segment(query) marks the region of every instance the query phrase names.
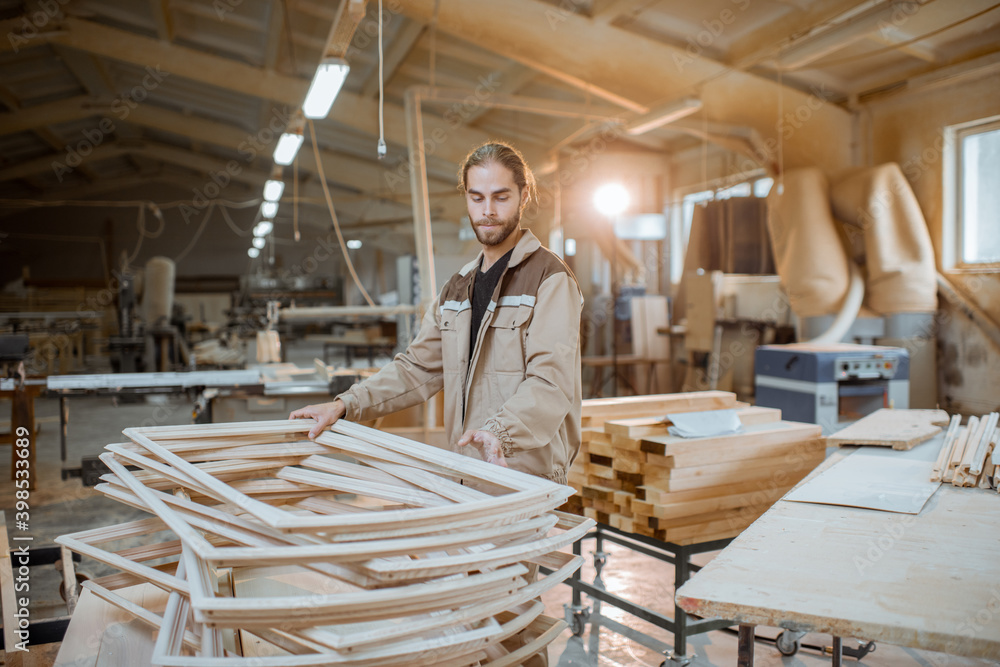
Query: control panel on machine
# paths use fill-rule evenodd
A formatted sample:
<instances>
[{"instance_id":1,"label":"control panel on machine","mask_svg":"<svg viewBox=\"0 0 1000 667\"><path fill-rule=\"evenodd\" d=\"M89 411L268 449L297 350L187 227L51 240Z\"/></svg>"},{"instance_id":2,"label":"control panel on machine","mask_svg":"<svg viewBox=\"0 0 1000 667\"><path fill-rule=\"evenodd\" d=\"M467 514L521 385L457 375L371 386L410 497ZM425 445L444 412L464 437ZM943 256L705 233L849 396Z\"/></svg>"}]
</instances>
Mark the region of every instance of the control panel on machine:
<instances>
[{"instance_id":1,"label":"control panel on machine","mask_svg":"<svg viewBox=\"0 0 1000 667\"><path fill-rule=\"evenodd\" d=\"M895 376L897 368L897 360L893 358L867 357L847 357L845 358L837 358L834 366L837 370L837 379L842 380L861 379L865 380L876 379L891 379Z\"/></svg>"}]
</instances>

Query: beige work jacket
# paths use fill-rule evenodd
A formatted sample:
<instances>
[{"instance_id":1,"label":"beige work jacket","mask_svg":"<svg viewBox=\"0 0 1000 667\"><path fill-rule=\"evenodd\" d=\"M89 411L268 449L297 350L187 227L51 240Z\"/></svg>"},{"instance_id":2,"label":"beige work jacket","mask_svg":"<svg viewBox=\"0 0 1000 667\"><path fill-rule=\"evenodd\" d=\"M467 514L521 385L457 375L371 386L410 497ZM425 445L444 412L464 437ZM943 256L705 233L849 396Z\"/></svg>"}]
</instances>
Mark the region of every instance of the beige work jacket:
<instances>
[{"instance_id":1,"label":"beige work jacket","mask_svg":"<svg viewBox=\"0 0 1000 667\"><path fill-rule=\"evenodd\" d=\"M579 332L583 297L573 274L557 256L543 247L531 232L524 229L484 315L470 360L471 302L473 280L482 255L465 266L446 283L432 307L424 316L420 330L412 344L379 372L339 396L347 408L346 418L356 422L373 419L423 402L443 388L446 436L452 450L458 452L457 441L467 429L488 430L500 438L509 467L565 484L567 472L580 447L581 375ZM480 457L475 447L462 447L462 454Z\"/></svg>"}]
</instances>

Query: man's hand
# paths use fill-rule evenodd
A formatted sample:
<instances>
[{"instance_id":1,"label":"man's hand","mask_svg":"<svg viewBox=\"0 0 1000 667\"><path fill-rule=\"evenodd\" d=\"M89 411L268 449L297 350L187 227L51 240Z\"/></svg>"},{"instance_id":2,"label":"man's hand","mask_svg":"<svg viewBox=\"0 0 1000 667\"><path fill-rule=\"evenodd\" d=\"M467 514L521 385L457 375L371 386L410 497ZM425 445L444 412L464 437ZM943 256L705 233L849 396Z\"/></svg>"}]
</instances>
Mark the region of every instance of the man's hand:
<instances>
[{"instance_id":1,"label":"man's hand","mask_svg":"<svg viewBox=\"0 0 1000 667\"><path fill-rule=\"evenodd\" d=\"M317 424L309 431L308 436L310 439L314 439L320 435L324 430L332 425L346 414L346 407L340 399L335 399L334 401L322 404L310 405L292 412L288 419L306 419L311 418L316 420Z\"/></svg>"},{"instance_id":2,"label":"man's hand","mask_svg":"<svg viewBox=\"0 0 1000 667\"><path fill-rule=\"evenodd\" d=\"M468 430L461 437L458 442L459 447L472 445L478 449L484 461L504 467L508 467L503 454L501 442L498 437L491 432L483 430Z\"/></svg>"}]
</instances>

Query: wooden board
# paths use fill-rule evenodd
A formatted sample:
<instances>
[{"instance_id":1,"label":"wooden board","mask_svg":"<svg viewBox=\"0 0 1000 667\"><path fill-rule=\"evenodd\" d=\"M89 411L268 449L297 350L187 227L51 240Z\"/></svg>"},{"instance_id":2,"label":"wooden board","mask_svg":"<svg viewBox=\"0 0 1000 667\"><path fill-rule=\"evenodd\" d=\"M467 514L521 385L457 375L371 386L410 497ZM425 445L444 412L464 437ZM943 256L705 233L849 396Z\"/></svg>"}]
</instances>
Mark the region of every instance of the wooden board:
<instances>
[{"instance_id":1,"label":"wooden board","mask_svg":"<svg viewBox=\"0 0 1000 667\"><path fill-rule=\"evenodd\" d=\"M702 457L702 463L706 464L718 461L717 456L723 457L736 448L806 441L816 439L821 433L821 426L782 421L771 424L760 424L747 427L743 432L705 438L684 438L673 436L653 436L642 439L642 451L663 456L693 455Z\"/></svg>"},{"instance_id":2,"label":"wooden board","mask_svg":"<svg viewBox=\"0 0 1000 667\"><path fill-rule=\"evenodd\" d=\"M609 419L623 419L633 417L644 417L667 414L669 412L688 412L732 408L736 407L736 395L730 392L716 391L695 392L614 398L587 399L582 402L582 416L586 421L586 426L599 426Z\"/></svg>"},{"instance_id":3,"label":"wooden board","mask_svg":"<svg viewBox=\"0 0 1000 667\"><path fill-rule=\"evenodd\" d=\"M887 446L899 450L909 449L939 433L949 422L949 416L944 410L906 410L880 409L845 428L827 437L829 446L857 445L868 445Z\"/></svg>"},{"instance_id":4,"label":"wooden board","mask_svg":"<svg viewBox=\"0 0 1000 667\"><path fill-rule=\"evenodd\" d=\"M85 588L80 596L76 612L72 617L53 667L97 667L105 633L113 626L127 627L129 637L138 642L137 636L143 635L142 643L152 646L152 628L132 626L133 615L102 600L91 591ZM166 605L167 593L149 584L141 584L117 593L131 602L145 608L162 612ZM123 667L130 667L141 663L124 661L119 663ZM109 656L106 648L105 657ZM126 631L119 627L120 632Z\"/></svg>"},{"instance_id":5,"label":"wooden board","mask_svg":"<svg viewBox=\"0 0 1000 667\"><path fill-rule=\"evenodd\" d=\"M672 422L661 417L645 417L609 420L604 423L604 431L610 435L636 439L650 436L669 435L667 428ZM744 426L757 424L777 422L781 420L781 410L774 408L751 406L737 410L737 415Z\"/></svg>"}]
</instances>

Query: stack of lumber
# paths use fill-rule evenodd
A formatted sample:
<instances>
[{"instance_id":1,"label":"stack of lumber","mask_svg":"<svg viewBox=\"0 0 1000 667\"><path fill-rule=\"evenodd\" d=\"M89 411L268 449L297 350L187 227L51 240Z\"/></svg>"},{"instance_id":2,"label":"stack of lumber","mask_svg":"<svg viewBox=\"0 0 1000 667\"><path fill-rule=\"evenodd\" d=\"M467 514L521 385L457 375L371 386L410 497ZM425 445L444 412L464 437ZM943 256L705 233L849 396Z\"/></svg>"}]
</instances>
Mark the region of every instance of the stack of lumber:
<instances>
[{"instance_id":1,"label":"stack of lumber","mask_svg":"<svg viewBox=\"0 0 1000 667\"><path fill-rule=\"evenodd\" d=\"M1000 438L1000 431L997 427L1000 420L1000 414L994 412L982 417L971 416L965 427L960 426L961 415L952 416L938 457L932 470L930 481L937 482L952 483L956 487L975 487L1000 491L1000 451L997 447L997 443Z\"/></svg>"},{"instance_id":2,"label":"stack of lumber","mask_svg":"<svg viewBox=\"0 0 1000 667\"><path fill-rule=\"evenodd\" d=\"M577 493L566 508L619 529L682 545L735 537L826 457L820 426L782 421L779 410L738 404L735 394L718 391L699 392L583 401L583 445L568 478ZM735 408L742 424L741 432L713 437L686 438L669 435L664 415Z\"/></svg>"},{"instance_id":3,"label":"stack of lumber","mask_svg":"<svg viewBox=\"0 0 1000 667\"><path fill-rule=\"evenodd\" d=\"M317 665L516 665L545 648L566 625L543 615L538 596L573 574L583 558L559 551L584 535L594 522L555 511L572 493L571 488L341 420L313 442L305 437L313 420L282 421L125 429L128 442L109 445L101 458L112 471L97 488L109 497L152 513L150 518L59 537L60 545L114 567L119 573L84 583L85 590L157 630L151 664L216 667L245 664L266 667ZM169 595L162 607L143 606L134 587L152 585ZM523 630L534 639L521 648L502 643ZM534 581L531 565L545 566L552 573Z\"/></svg>"}]
</instances>

